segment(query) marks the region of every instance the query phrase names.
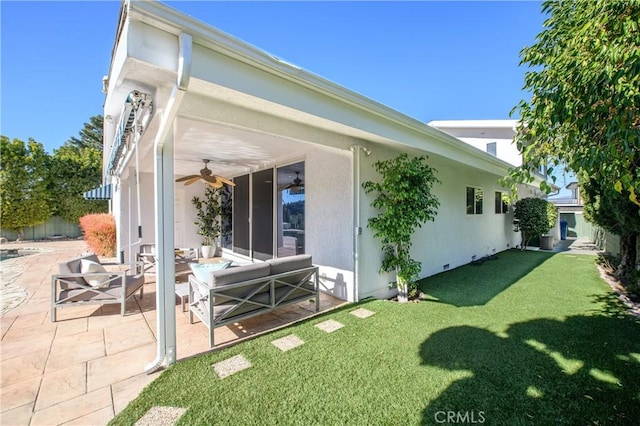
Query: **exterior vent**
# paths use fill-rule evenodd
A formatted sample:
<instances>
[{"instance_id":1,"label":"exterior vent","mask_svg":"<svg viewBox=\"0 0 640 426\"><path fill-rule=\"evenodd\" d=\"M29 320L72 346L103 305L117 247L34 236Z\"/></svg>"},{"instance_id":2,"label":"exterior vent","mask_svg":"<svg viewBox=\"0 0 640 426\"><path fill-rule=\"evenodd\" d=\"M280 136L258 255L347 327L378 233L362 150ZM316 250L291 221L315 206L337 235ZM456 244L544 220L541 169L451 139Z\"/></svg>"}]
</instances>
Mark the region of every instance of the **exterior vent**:
<instances>
[{"instance_id":1,"label":"exterior vent","mask_svg":"<svg viewBox=\"0 0 640 426\"><path fill-rule=\"evenodd\" d=\"M476 255L473 255L471 259L473 261L477 260L476 259Z\"/></svg>"},{"instance_id":2,"label":"exterior vent","mask_svg":"<svg viewBox=\"0 0 640 426\"><path fill-rule=\"evenodd\" d=\"M444 271L449 270L450 266L450 264L445 264L444 266L443 264L443 269Z\"/></svg>"}]
</instances>

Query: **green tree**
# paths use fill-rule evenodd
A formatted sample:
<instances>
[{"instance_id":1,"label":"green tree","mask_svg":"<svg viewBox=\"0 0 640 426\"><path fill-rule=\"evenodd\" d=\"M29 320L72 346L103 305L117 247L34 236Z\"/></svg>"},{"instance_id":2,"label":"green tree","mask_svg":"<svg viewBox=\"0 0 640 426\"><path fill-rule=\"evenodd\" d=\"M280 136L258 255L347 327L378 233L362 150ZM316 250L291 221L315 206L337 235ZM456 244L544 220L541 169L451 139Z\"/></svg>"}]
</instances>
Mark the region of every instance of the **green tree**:
<instances>
[{"instance_id":1,"label":"green tree","mask_svg":"<svg viewBox=\"0 0 640 426\"><path fill-rule=\"evenodd\" d=\"M1 227L18 232L18 240L22 240L25 227L37 225L45 222L50 218L52 210L50 206L47 188L50 158L41 144L30 138L27 143L18 139L11 140L5 136L0 136L0 219Z\"/></svg>"},{"instance_id":2,"label":"green tree","mask_svg":"<svg viewBox=\"0 0 640 426\"><path fill-rule=\"evenodd\" d=\"M107 213L109 203L105 200L84 200L83 193L102 184L102 156L103 120L101 114L90 118L79 132L79 138L71 137L58 149L54 150L50 171L51 178L49 188L54 214L76 224L83 215L97 213Z\"/></svg>"},{"instance_id":3,"label":"green tree","mask_svg":"<svg viewBox=\"0 0 640 426\"><path fill-rule=\"evenodd\" d=\"M91 117L89 122L84 123L83 129L79 131L80 138L72 137L65 143L80 148L92 148L101 151L103 150L103 119L102 115L97 115Z\"/></svg>"},{"instance_id":4,"label":"green tree","mask_svg":"<svg viewBox=\"0 0 640 426\"><path fill-rule=\"evenodd\" d=\"M520 231L522 234L522 249L524 250L529 244L532 239L547 233L555 224L558 216L557 210L553 204L543 199L530 197L518 200L515 205L514 216L516 228L516 232Z\"/></svg>"},{"instance_id":5,"label":"green tree","mask_svg":"<svg viewBox=\"0 0 640 426\"><path fill-rule=\"evenodd\" d=\"M83 198L83 193L98 186L102 183L102 152L92 147L79 147L70 143L67 143L53 152L50 170L50 181L49 190L55 215L59 216L71 222L78 223L79 218L85 215L95 213L107 213L109 203L105 200L87 200Z\"/></svg>"},{"instance_id":6,"label":"green tree","mask_svg":"<svg viewBox=\"0 0 640 426\"><path fill-rule=\"evenodd\" d=\"M513 111L519 113L521 118L516 137L517 146L523 154L523 166L511 171L507 180L514 188L517 183L533 182L533 171L547 165L547 175L552 175L554 167L564 163L573 171L586 173L604 193L613 190L625 196L638 207L640 188L640 1L580 0L546 1L541 8L548 16L543 29L532 46L526 47L521 52L521 65L528 65L524 88L532 93L530 101L521 101ZM635 269L635 260L622 266L627 270L622 276L629 276ZM548 185L542 183L541 188L548 191ZM637 209L630 215L639 215ZM627 246L621 246L621 251L627 250Z\"/></svg>"},{"instance_id":7,"label":"green tree","mask_svg":"<svg viewBox=\"0 0 640 426\"><path fill-rule=\"evenodd\" d=\"M640 295L640 281L637 273L634 274L634 268L627 265L634 265L637 258L637 241L636 237L640 232L640 217L637 213L637 206L626 197L609 187L603 186L599 181L591 179L583 173L579 175L581 195L584 202L584 213L586 219L608 231L620 236L620 245L626 248L621 251L620 263L616 270L617 278L628 284L628 289Z\"/></svg>"},{"instance_id":8,"label":"green tree","mask_svg":"<svg viewBox=\"0 0 640 426\"><path fill-rule=\"evenodd\" d=\"M417 289L416 281L421 270L421 263L411 258L412 237L415 229L421 227L423 222L434 221L439 205L437 197L431 193L433 185L441 182L435 177L436 170L427 164L427 156L409 158L408 154L402 154L395 158L374 163L375 170L382 175L382 182L367 181L362 184L367 194L372 192L378 194L370 205L379 210L378 216L368 219L368 225L374 232L374 236L382 241L383 258L380 272L396 272L399 302L407 302L410 291Z\"/></svg>"}]
</instances>

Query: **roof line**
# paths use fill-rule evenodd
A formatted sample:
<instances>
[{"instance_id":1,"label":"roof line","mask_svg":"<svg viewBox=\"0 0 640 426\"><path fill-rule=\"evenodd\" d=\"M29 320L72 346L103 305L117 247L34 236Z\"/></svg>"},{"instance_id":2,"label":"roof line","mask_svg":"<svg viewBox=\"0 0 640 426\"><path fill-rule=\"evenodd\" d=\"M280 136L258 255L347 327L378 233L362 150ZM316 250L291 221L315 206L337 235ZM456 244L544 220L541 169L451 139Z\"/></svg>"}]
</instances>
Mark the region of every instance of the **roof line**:
<instances>
[{"instance_id":1,"label":"roof line","mask_svg":"<svg viewBox=\"0 0 640 426\"><path fill-rule=\"evenodd\" d=\"M440 130L318 75L281 60L259 48L241 40L206 23L189 16L171 7L156 1L134 2L123 0L128 3L129 17L178 35L183 30L193 35L194 44L200 44L234 59L330 97L388 121L428 136L440 142L471 154L479 159L505 169L512 167L509 163L485 153Z\"/></svg>"}]
</instances>

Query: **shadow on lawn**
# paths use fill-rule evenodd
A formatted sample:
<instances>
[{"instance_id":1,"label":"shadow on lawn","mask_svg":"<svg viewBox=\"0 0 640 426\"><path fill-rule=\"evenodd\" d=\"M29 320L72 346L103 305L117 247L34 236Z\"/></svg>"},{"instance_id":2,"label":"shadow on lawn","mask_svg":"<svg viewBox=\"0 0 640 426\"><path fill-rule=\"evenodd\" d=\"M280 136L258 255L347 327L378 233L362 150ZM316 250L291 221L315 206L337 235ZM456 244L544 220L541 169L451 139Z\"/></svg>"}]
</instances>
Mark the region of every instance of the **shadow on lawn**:
<instances>
[{"instance_id":1,"label":"shadow on lawn","mask_svg":"<svg viewBox=\"0 0 640 426\"><path fill-rule=\"evenodd\" d=\"M498 259L485 261L479 264L470 264L420 280L419 287L428 297L427 301L445 303L460 307L484 305L496 296L553 256L555 253L522 251L513 249L497 254Z\"/></svg>"},{"instance_id":2,"label":"shadow on lawn","mask_svg":"<svg viewBox=\"0 0 640 426\"><path fill-rule=\"evenodd\" d=\"M420 353L423 365L435 366L449 370L471 372L470 376L454 382L423 411L423 424L431 424L459 422L466 417L468 424L472 418L487 424L635 424L640 415L640 343L637 338L640 333L640 321L604 316L573 316L563 321L542 319L513 324L504 335L497 335L484 329L466 326L452 327L437 332L421 344Z\"/></svg>"}]
</instances>

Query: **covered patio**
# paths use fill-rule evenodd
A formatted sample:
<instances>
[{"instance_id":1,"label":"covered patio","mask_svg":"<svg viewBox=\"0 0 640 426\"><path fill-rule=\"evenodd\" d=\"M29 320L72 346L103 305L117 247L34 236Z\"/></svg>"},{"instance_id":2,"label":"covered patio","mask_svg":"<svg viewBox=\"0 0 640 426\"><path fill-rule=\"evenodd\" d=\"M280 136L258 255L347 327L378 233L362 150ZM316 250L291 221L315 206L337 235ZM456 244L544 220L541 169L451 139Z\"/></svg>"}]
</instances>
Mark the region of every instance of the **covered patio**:
<instances>
[{"instance_id":1,"label":"covered patio","mask_svg":"<svg viewBox=\"0 0 640 426\"><path fill-rule=\"evenodd\" d=\"M84 241L77 240L6 245L2 247L34 248L34 254L1 262L3 271L16 271L10 276L3 272L3 280L11 280L11 287L23 288L27 299L1 316L2 333L0 370L2 374L1 399L2 424L31 425L74 422L78 424L105 424L125 407L158 373L147 375L144 370L145 365L154 355L157 343L156 326L156 283L152 275L147 276L143 298L136 297L128 302L125 317L121 317L119 305L89 305L58 310L58 322L50 322L50 276L56 272L57 263L66 261L88 251ZM312 316L316 312L312 303L283 307L271 313L215 329L217 348L227 346ZM188 314L183 312L179 298L173 298L176 322L177 360L185 359L210 350L208 342L208 330L201 323L189 324ZM343 301L322 294L320 304L321 311L329 310ZM118 268L116 258L101 258L111 268Z\"/></svg>"}]
</instances>

